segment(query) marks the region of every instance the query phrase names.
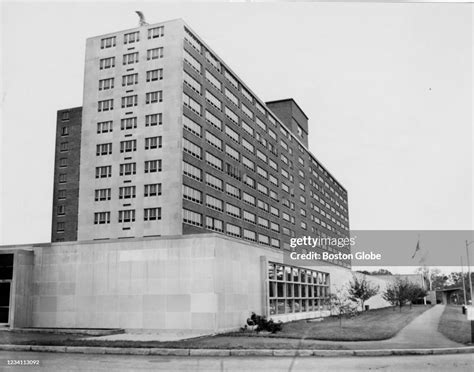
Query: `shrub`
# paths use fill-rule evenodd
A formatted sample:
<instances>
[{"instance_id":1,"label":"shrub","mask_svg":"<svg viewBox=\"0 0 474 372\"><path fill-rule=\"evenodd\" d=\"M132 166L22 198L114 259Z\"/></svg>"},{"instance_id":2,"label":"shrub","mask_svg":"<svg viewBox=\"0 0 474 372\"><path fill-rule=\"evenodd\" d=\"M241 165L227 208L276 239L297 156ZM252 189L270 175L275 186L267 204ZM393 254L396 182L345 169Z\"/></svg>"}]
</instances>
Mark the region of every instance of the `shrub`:
<instances>
[{"instance_id":1,"label":"shrub","mask_svg":"<svg viewBox=\"0 0 474 372\"><path fill-rule=\"evenodd\" d=\"M258 315L252 312L251 316L247 320L247 325L245 325L243 329L246 330L248 326L256 326L255 330L257 333L263 331L267 331L273 333L278 332L282 330L282 321L275 322L272 320L267 320L266 316Z\"/></svg>"}]
</instances>

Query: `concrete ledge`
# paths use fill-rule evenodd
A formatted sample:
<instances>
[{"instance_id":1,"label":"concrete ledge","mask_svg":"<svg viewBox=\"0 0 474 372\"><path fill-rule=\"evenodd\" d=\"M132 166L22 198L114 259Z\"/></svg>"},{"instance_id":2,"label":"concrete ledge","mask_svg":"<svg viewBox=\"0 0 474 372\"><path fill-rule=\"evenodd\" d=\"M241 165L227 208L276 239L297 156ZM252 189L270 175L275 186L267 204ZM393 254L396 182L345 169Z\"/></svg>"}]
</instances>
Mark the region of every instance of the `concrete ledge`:
<instances>
[{"instance_id":1,"label":"concrete ledge","mask_svg":"<svg viewBox=\"0 0 474 372\"><path fill-rule=\"evenodd\" d=\"M305 357L330 357L357 356L361 357L374 356L385 356L396 355L400 356L409 355L424 355L459 354L474 353L474 346L458 348L420 349L389 349L367 350L312 350L306 349L302 350L290 349L184 349L162 348L130 348L96 347L70 346L13 345L0 344L0 350L5 351L25 351L71 353L96 354L114 354L137 355L183 356L202 356L215 357L238 356L259 356L292 357L298 356Z\"/></svg>"},{"instance_id":2,"label":"concrete ledge","mask_svg":"<svg viewBox=\"0 0 474 372\"><path fill-rule=\"evenodd\" d=\"M227 349L192 349L188 350L190 351L189 355L192 356L230 356L230 354L231 350Z\"/></svg>"},{"instance_id":3,"label":"concrete ledge","mask_svg":"<svg viewBox=\"0 0 474 372\"><path fill-rule=\"evenodd\" d=\"M352 350L314 350L313 352L313 356L324 357L331 357L350 356L354 356L354 351Z\"/></svg>"},{"instance_id":4,"label":"concrete ledge","mask_svg":"<svg viewBox=\"0 0 474 372\"><path fill-rule=\"evenodd\" d=\"M275 350L267 349L231 349L230 352L230 356L273 356L273 351Z\"/></svg>"},{"instance_id":5,"label":"concrete ledge","mask_svg":"<svg viewBox=\"0 0 474 372\"><path fill-rule=\"evenodd\" d=\"M175 349L169 348L171 349L163 348L150 348L150 355L172 356L189 356L190 354L190 349Z\"/></svg>"},{"instance_id":6,"label":"concrete ledge","mask_svg":"<svg viewBox=\"0 0 474 372\"><path fill-rule=\"evenodd\" d=\"M46 346L36 345L32 345L30 349L31 351L48 352L59 352L63 353L66 352L66 346Z\"/></svg>"},{"instance_id":7,"label":"concrete ledge","mask_svg":"<svg viewBox=\"0 0 474 372\"><path fill-rule=\"evenodd\" d=\"M383 350L354 350L353 354L355 355L353 356L387 356L392 355L392 350L385 350L381 349Z\"/></svg>"}]
</instances>

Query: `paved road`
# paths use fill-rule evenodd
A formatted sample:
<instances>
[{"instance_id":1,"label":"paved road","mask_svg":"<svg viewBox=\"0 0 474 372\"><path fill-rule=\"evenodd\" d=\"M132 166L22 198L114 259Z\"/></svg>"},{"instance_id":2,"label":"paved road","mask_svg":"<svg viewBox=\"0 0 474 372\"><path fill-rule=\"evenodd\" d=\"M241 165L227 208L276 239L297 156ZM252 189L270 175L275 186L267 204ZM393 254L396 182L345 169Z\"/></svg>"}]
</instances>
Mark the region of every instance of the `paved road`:
<instances>
[{"instance_id":1,"label":"paved road","mask_svg":"<svg viewBox=\"0 0 474 372\"><path fill-rule=\"evenodd\" d=\"M0 352L0 371L30 372L35 371L115 371L113 372L150 370L157 371L236 371L240 372L249 371L295 372L300 371L368 371L372 370L383 371L442 371L471 372L474 364L474 354L415 356L362 357L323 358L311 357L290 358L286 357L170 357L148 356L100 355L24 352ZM40 359L41 367L6 367L7 359Z\"/></svg>"}]
</instances>

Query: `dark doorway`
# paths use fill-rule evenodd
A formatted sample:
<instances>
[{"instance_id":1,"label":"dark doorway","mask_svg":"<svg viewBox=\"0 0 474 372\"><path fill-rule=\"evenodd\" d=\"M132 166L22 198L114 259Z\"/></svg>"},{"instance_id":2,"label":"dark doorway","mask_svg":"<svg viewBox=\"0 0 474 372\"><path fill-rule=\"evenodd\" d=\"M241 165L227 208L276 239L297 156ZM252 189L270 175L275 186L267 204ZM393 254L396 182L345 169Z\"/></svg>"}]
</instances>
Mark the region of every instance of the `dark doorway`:
<instances>
[{"instance_id":1,"label":"dark doorway","mask_svg":"<svg viewBox=\"0 0 474 372\"><path fill-rule=\"evenodd\" d=\"M13 276L13 264L14 254L0 254L0 323L9 323L10 296L11 288L11 284Z\"/></svg>"}]
</instances>

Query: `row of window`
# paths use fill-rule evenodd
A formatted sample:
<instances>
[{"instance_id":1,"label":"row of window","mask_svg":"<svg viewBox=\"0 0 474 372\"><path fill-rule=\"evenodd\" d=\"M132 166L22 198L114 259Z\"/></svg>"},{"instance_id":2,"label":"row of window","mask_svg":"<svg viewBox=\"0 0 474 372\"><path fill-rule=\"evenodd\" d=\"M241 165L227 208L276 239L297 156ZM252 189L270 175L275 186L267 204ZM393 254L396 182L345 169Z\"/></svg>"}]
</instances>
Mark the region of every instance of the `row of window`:
<instances>
[{"instance_id":1,"label":"row of window","mask_svg":"<svg viewBox=\"0 0 474 372\"><path fill-rule=\"evenodd\" d=\"M146 60L150 61L163 58L164 56L164 47L156 47L158 48L148 49L146 53ZM134 64L139 62L140 60L139 52L133 52L131 53L127 53L122 56L122 65L125 66ZM116 56L111 56L113 57L108 57L99 59L99 69L104 70L114 68L116 65Z\"/></svg>"},{"instance_id":2,"label":"row of window","mask_svg":"<svg viewBox=\"0 0 474 372\"><path fill-rule=\"evenodd\" d=\"M144 162L144 173L153 173L162 171L162 160L148 160ZM136 175L136 162L132 162L126 163L119 164L119 172L120 176L132 175ZM112 165L107 165L105 166L99 166L95 168L95 178L108 178L112 177Z\"/></svg>"},{"instance_id":3,"label":"row of window","mask_svg":"<svg viewBox=\"0 0 474 372\"><path fill-rule=\"evenodd\" d=\"M123 43L124 45L135 43L140 41L140 31L136 31L132 32L123 34ZM152 39L159 38L164 36L164 26L160 26L147 29L147 37L149 40ZM100 39L100 48L105 49L115 47L117 44L117 36L111 36Z\"/></svg>"},{"instance_id":4,"label":"row of window","mask_svg":"<svg viewBox=\"0 0 474 372\"><path fill-rule=\"evenodd\" d=\"M263 245L272 246L276 248L280 248L280 242L278 239L272 238L264 234L258 234L255 232L230 223L225 223L225 231L224 229L224 221L208 216L206 216L204 225L203 215L194 211L183 209L183 221L184 223L205 228L210 230L225 233L230 236L241 238L248 240L257 242Z\"/></svg>"},{"instance_id":5,"label":"row of window","mask_svg":"<svg viewBox=\"0 0 474 372\"><path fill-rule=\"evenodd\" d=\"M163 69L155 69L146 71L145 78L146 76L146 82L151 82L161 80L163 79ZM122 75L122 87L130 86L138 84L139 80L139 73L131 73L133 74ZM109 77L111 78L100 79L99 82L98 90L101 91L113 89L115 86L115 77Z\"/></svg>"},{"instance_id":6,"label":"row of window","mask_svg":"<svg viewBox=\"0 0 474 372\"><path fill-rule=\"evenodd\" d=\"M118 223L135 222L136 216L136 209L129 209L125 210L118 210ZM161 220L161 207L155 207L153 208L147 208L143 209L143 220L146 221ZM111 211L106 211L102 212L94 212L94 224L110 224L111 220Z\"/></svg>"},{"instance_id":7,"label":"row of window","mask_svg":"<svg viewBox=\"0 0 474 372\"><path fill-rule=\"evenodd\" d=\"M144 120L144 126L146 127L162 125L163 123L163 113L155 113L151 114L145 115ZM123 130L135 129L138 125L138 117L130 117L128 118L120 119L120 129ZM97 134L113 132L114 124L114 120L108 120L106 121L102 121L97 123Z\"/></svg>"},{"instance_id":8,"label":"row of window","mask_svg":"<svg viewBox=\"0 0 474 372\"><path fill-rule=\"evenodd\" d=\"M144 149L147 150L161 148L162 146L162 136L156 136L152 137L146 137L144 140ZM129 140L120 141L120 153L129 152L133 152L137 150L137 139L133 139ZM108 155L112 154L112 143L105 143L96 145L96 155L99 156Z\"/></svg>"},{"instance_id":9,"label":"row of window","mask_svg":"<svg viewBox=\"0 0 474 372\"><path fill-rule=\"evenodd\" d=\"M146 93L145 98L145 104L149 104L153 103L162 102L163 100L163 91L154 91ZM138 95L131 95L127 96L121 97L121 108L133 107L138 105ZM98 101L98 112L110 111L114 109L114 99L108 99L104 100Z\"/></svg>"}]
</instances>

